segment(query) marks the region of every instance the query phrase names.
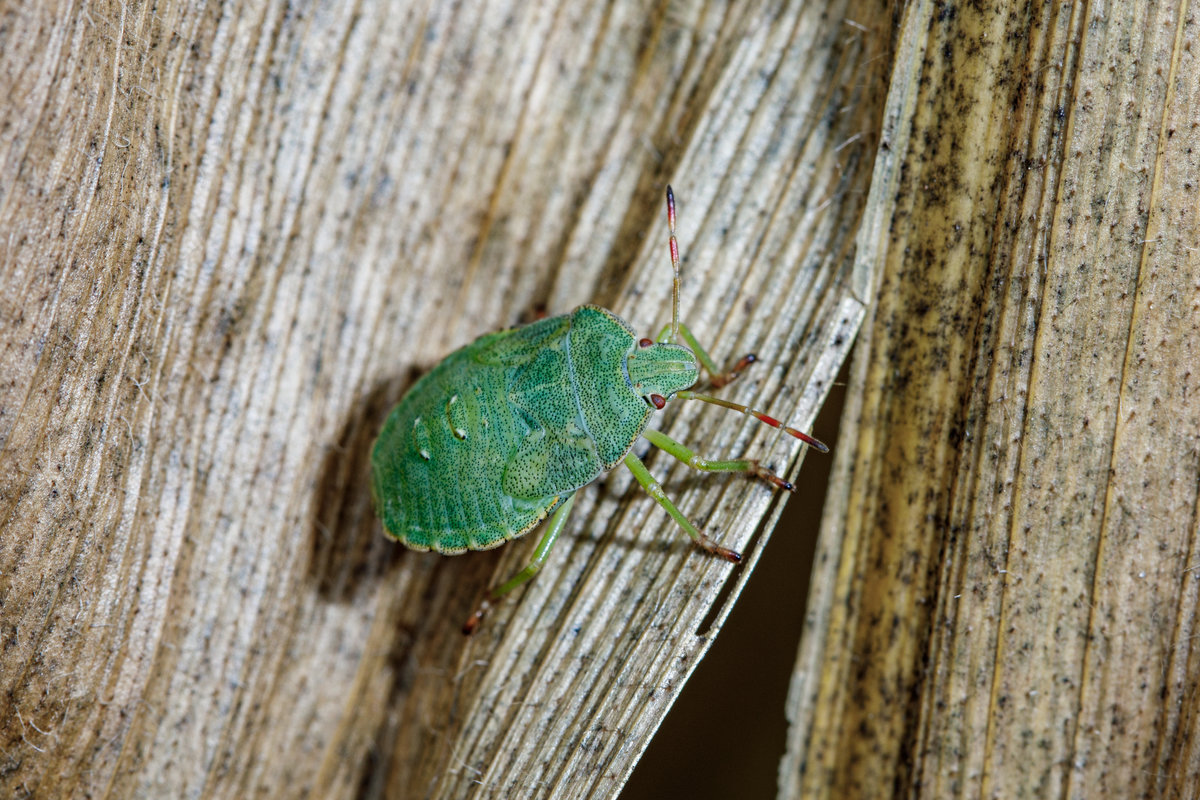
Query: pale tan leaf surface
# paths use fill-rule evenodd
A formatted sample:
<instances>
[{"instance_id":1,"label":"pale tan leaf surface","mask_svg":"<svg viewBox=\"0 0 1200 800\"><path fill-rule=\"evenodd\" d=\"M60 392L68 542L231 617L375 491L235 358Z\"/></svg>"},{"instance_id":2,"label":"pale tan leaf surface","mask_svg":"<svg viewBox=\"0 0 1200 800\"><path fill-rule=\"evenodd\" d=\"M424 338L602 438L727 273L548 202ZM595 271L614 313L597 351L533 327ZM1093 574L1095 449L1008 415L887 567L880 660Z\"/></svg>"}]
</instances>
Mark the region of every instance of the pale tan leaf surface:
<instances>
[{"instance_id":1,"label":"pale tan leaf surface","mask_svg":"<svg viewBox=\"0 0 1200 800\"><path fill-rule=\"evenodd\" d=\"M466 641L457 630L488 586L525 563L533 541L456 559L408 552L381 537L366 487L366 454L384 415L414 378L453 348L487 331L590 300L611 307L649 334L668 318L670 285L662 191L672 181L679 199L686 320L722 363L754 349L762 362L724 394L807 426L853 341L871 280L853 246L870 179L882 106L887 28L848 24L849 5L679 4L363 3L2 5L0 35L0 509L0 795L20 797L614 796L746 582L786 498L748 481L697 476L660 455L647 462L688 516L748 557L739 568L700 554L621 471L580 494L573 520L544 572ZM709 407L671 409L657 426L709 455L745 453L794 474L801 447L751 419Z\"/></svg>"},{"instance_id":2,"label":"pale tan leaf surface","mask_svg":"<svg viewBox=\"0 0 1200 800\"><path fill-rule=\"evenodd\" d=\"M810 616L790 700L793 734L781 771L782 797L1196 797L1200 791L1200 750L1196 745L1196 606L1200 569L1200 405L1195 397L1200 336L1200 121L1200 75L1195 9L1179 3L948 6L917 2L905 7L882 137L896 159L877 168L868 218L885 220L877 231L864 226L860 239L887 243L874 311L863 329L810 601Z\"/></svg>"}]
</instances>

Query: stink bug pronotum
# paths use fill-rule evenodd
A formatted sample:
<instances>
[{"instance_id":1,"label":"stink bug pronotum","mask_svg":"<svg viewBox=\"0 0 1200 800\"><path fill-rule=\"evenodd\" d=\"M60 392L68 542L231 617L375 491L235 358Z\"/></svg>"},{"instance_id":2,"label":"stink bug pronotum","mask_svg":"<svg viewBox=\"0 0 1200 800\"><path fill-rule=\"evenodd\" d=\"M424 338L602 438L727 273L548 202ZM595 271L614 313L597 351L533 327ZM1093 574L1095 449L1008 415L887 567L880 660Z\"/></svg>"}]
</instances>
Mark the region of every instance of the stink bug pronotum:
<instances>
[{"instance_id":1,"label":"stink bug pronotum","mask_svg":"<svg viewBox=\"0 0 1200 800\"><path fill-rule=\"evenodd\" d=\"M577 491L620 462L701 548L734 563L741 554L722 546L696 528L671 502L631 448L640 436L695 469L707 472L743 472L790 491L793 486L752 459L708 460L660 432L645 427L653 414L674 399L696 399L748 414L826 453L823 443L755 409L691 390L705 369L714 388L730 383L756 356L749 354L722 373L679 318L680 272L673 193L669 186L666 193L673 281L672 319L655 340L641 337L612 311L586 304L567 314L484 336L448 356L411 388L388 417L372 450L372 497L386 533L413 549L451 554L488 549L527 533L551 516L531 563L507 581L493 588L463 628L471 634L494 602L537 574L566 522Z\"/></svg>"}]
</instances>

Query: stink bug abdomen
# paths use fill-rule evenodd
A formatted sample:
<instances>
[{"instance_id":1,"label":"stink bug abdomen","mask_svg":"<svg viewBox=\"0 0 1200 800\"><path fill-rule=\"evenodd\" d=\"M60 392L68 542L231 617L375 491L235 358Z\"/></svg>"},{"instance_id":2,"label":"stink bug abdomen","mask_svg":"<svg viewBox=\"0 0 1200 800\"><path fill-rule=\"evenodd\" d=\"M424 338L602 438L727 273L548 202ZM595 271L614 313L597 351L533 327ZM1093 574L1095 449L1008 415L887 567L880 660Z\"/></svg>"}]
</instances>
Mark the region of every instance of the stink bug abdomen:
<instances>
[{"instance_id":1,"label":"stink bug abdomen","mask_svg":"<svg viewBox=\"0 0 1200 800\"><path fill-rule=\"evenodd\" d=\"M532 528L554 504L515 503L500 492L501 474L488 465L503 464L508 442L516 435L516 422L510 414L498 413L487 399L504 393L503 369L474 367L465 348L451 355L417 383L390 415L375 445L372 456L372 490L377 510L387 533L412 548L452 554L494 547Z\"/></svg>"}]
</instances>

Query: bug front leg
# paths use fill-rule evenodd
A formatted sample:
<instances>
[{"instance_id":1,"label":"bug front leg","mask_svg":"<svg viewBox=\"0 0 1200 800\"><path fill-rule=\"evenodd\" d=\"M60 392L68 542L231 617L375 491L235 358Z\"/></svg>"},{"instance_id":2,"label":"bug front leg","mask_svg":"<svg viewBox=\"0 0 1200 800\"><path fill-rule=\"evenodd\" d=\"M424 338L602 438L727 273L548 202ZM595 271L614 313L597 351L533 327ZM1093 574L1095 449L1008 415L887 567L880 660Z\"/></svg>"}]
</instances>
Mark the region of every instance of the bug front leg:
<instances>
[{"instance_id":1,"label":"bug front leg","mask_svg":"<svg viewBox=\"0 0 1200 800\"><path fill-rule=\"evenodd\" d=\"M762 466L755 459L709 460L701 457L685 445L658 431L646 428L642 435L655 446L668 453L691 468L705 472L744 472L768 482L779 488L795 492L795 486Z\"/></svg>"},{"instance_id":2,"label":"bug front leg","mask_svg":"<svg viewBox=\"0 0 1200 800\"><path fill-rule=\"evenodd\" d=\"M756 354L752 353L747 354L738 360L731 369L721 372L711 357L686 326L680 322L679 327L679 334L689 348L693 351L704 370L708 373L709 377L708 385L713 388L720 388L727 385L739 377L746 368L757 360ZM657 338L658 342L667 342L672 327L668 324L660 332Z\"/></svg>"},{"instance_id":3,"label":"bug front leg","mask_svg":"<svg viewBox=\"0 0 1200 800\"><path fill-rule=\"evenodd\" d=\"M668 513L700 547L711 553L734 563L740 562L742 558L741 554L731 549L720 546L712 539L700 531L677 509L645 466L631 451L624 457L624 462L635 478L651 497L663 507Z\"/></svg>"},{"instance_id":4,"label":"bug front leg","mask_svg":"<svg viewBox=\"0 0 1200 800\"><path fill-rule=\"evenodd\" d=\"M559 506L552 516L529 564L507 581L493 588L475 611L462 627L464 635L473 635L493 604L506 594L525 583L538 573L544 564L551 549L565 525L574 502L575 494L571 493Z\"/></svg>"}]
</instances>

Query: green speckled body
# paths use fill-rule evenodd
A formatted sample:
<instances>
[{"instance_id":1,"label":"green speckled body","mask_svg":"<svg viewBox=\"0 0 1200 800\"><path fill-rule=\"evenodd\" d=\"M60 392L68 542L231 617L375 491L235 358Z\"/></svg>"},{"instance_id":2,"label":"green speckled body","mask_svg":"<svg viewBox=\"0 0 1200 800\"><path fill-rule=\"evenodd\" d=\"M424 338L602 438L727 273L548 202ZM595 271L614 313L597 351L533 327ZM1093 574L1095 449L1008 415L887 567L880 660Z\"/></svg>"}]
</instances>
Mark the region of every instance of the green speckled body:
<instances>
[{"instance_id":1,"label":"green speckled body","mask_svg":"<svg viewBox=\"0 0 1200 800\"><path fill-rule=\"evenodd\" d=\"M452 554L494 547L529 531L563 500L621 461L645 428L654 408L646 397L655 392L668 396L693 384L700 374L692 351L672 344L640 344L632 328L611 312L589 304L564 315L484 336L448 356L414 385L388 417L372 451L372 492L377 512L387 533L412 548Z\"/></svg>"}]
</instances>

